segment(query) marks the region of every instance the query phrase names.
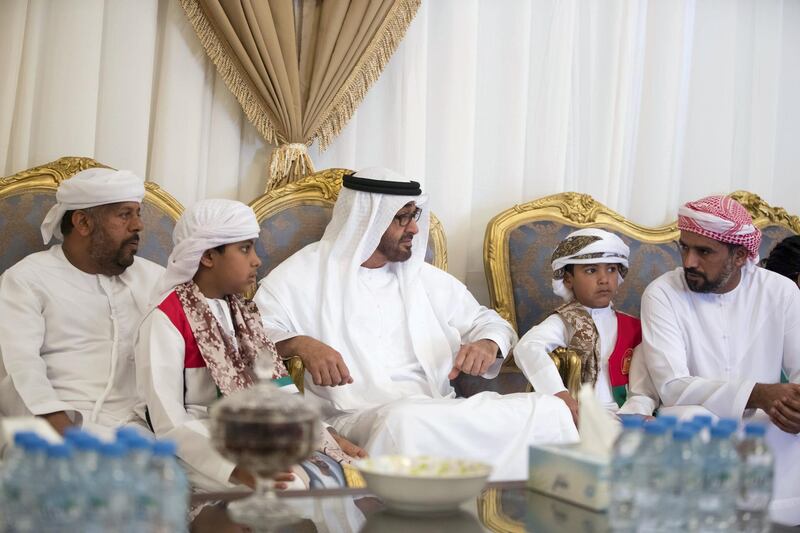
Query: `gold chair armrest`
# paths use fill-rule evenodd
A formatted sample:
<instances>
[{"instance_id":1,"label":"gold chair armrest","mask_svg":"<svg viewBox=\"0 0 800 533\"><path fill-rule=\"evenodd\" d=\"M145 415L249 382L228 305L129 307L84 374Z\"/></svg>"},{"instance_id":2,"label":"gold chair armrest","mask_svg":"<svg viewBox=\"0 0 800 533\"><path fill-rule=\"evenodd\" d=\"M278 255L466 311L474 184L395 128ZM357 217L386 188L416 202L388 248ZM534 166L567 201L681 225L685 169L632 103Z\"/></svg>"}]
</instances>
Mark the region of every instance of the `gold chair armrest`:
<instances>
[{"instance_id":1,"label":"gold chair armrest","mask_svg":"<svg viewBox=\"0 0 800 533\"><path fill-rule=\"evenodd\" d=\"M304 365L299 356L294 356L283 361L290 376L300 392L304 393L304 371L305 373Z\"/></svg>"},{"instance_id":2,"label":"gold chair armrest","mask_svg":"<svg viewBox=\"0 0 800 533\"><path fill-rule=\"evenodd\" d=\"M574 351L560 346L551 352L550 356L557 368L564 384L570 394L576 399L581 385L581 380L582 364L580 356Z\"/></svg>"}]
</instances>

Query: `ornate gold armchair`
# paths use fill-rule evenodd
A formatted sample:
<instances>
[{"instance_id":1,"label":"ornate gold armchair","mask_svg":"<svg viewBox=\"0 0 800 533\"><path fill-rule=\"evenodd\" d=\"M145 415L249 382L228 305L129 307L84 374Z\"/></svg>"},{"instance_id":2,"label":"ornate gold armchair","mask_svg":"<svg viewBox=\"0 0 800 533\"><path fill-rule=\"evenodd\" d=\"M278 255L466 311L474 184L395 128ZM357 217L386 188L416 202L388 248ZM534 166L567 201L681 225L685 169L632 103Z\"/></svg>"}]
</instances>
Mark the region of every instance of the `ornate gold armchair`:
<instances>
[{"instance_id":1,"label":"ornate gold armchair","mask_svg":"<svg viewBox=\"0 0 800 533\"><path fill-rule=\"evenodd\" d=\"M546 197L513 207L498 214L488 223L484 244L484 263L492 306L513 325L520 335L543 320L562 301L552 293L550 257L554 248L569 232L586 227L598 227L618 233L631 249L629 273L615 300L616 309L638 317L641 295L648 283L663 273L680 265L680 256L675 242L679 235L676 223L653 228L635 224L585 194L568 192ZM783 208L771 207L755 194L738 190L730 195L746 207L763 233L761 255L766 256L776 243L788 235L800 232L800 219L787 213ZM525 390L527 383L510 357L499 380L503 393ZM580 368L573 368L575 358L561 359L560 371L565 384L569 389L570 376L580 375Z\"/></svg>"},{"instance_id":2,"label":"ornate gold armchair","mask_svg":"<svg viewBox=\"0 0 800 533\"><path fill-rule=\"evenodd\" d=\"M259 280L288 257L303 247L321 238L332 214L332 209L342 184L342 177L352 171L345 169L328 169L310 175L302 179L266 193L250 203L262 228L256 246L256 251L262 263L258 273ZM426 261L443 270L447 269L446 240L442 225L432 214ZM287 361L287 366L297 386L302 390L304 370L298 357Z\"/></svg>"},{"instance_id":3,"label":"ornate gold armchair","mask_svg":"<svg viewBox=\"0 0 800 533\"><path fill-rule=\"evenodd\" d=\"M55 161L0 179L0 267L0 274L27 255L45 249L39 229L46 213L55 202L55 192L60 182L87 168L108 166L91 159L80 157L63 157ZM164 265L172 247L172 230L183 209L180 203L154 183L146 182L146 197L143 203L144 230L138 255Z\"/></svg>"}]
</instances>

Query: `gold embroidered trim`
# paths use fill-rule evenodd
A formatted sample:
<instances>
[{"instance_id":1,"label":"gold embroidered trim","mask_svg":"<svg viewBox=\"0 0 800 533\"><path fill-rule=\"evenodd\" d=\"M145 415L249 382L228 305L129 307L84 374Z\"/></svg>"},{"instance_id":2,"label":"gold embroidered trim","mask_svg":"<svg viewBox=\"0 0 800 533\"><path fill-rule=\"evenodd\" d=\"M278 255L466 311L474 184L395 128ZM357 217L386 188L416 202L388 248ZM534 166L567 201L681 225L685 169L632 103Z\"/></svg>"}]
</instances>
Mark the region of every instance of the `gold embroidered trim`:
<instances>
[{"instance_id":1,"label":"gold embroidered trim","mask_svg":"<svg viewBox=\"0 0 800 533\"><path fill-rule=\"evenodd\" d=\"M402 39L421 4L421 0L397 0L390 10L372 42L367 48L355 68L339 91L328 110L327 114L312 134L312 139L317 136L321 152L326 150L333 140L345 126L371 86L377 81L386 65Z\"/></svg>"}]
</instances>

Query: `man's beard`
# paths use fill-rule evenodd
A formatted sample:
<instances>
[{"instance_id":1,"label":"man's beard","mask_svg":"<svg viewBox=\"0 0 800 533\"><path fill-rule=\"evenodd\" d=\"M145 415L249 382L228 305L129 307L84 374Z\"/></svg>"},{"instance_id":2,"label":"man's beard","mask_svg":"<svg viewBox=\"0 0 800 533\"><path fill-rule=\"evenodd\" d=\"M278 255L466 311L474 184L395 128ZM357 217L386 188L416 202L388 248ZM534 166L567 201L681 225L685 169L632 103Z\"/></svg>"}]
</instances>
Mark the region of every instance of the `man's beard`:
<instances>
[{"instance_id":1,"label":"man's beard","mask_svg":"<svg viewBox=\"0 0 800 533\"><path fill-rule=\"evenodd\" d=\"M115 248L113 243L111 243L108 235L102 226L98 226L95 232L92 234L90 242L90 257L95 263L101 273L108 275L119 275L123 273L127 267L131 266L134 261L135 251L131 252L126 250L126 246L132 243L139 243L139 235L137 234L122 242L119 246Z\"/></svg>"},{"instance_id":2,"label":"man's beard","mask_svg":"<svg viewBox=\"0 0 800 533\"><path fill-rule=\"evenodd\" d=\"M412 250L410 247L408 250L401 248L400 240L408 238L413 238L413 234L405 232L399 240L392 242L385 236L382 237L377 249L386 257L389 262L403 262L411 258Z\"/></svg>"},{"instance_id":3,"label":"man's beard","mask_svg":"<svg viewBox=\"0 0 800 533\"><path fill-rule=\"evenodd\" d=\"M691 291L701 293L712 293L728 283L734 274L736 268L734 263L733 256L726 263L724 268L718 277L714 279L710 279L705 275L692 268L684 268L684 277L688 286ZM702 280L693 280L688 277L690 273L700 277Z\"/></svg>"}]
</instances>

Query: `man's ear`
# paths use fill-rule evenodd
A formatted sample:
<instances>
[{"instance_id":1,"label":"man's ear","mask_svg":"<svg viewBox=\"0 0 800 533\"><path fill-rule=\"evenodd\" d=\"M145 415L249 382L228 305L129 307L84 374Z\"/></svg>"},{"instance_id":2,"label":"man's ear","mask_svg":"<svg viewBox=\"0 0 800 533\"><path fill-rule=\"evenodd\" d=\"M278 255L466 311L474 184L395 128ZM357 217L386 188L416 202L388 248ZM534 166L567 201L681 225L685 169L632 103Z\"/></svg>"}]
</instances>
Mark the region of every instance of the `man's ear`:
<instances>
[{"instance_id":1,"label":"man's ear","mask_svg":"<svg viewBox=\"0 0 800 533\"><path fill-rule=\"evenodd\" d=\"M737 268L740 268L744 266L746 262L749 255L749 250L743 246L738 246L733 250L734 259L734 263Z\"/></svg>"},{"instance_id":2,"label":"man's ear","mask_svg":"<svg viewBox=\"0 0 800 533\"><path fill-rule=\"evenodd\" d=\"M205 266L203 267L209 268L213 267L214 262L214 258L213 254L214 250L209 249L204 252L200 259L200 265Z\"/></svg>"},{"instance_id":3,"label":"man's ear","mask_svg":"<svg viewBox=\"0 0 800 533\"><path fill-rule=\"evenodd\" d=\"M567 271L565 271L563 280L564 286L568 289L572 290L573 286L573 274Z\"/></svg>"},{"instance_id":4,"label":"man's ear","mask_svg":"<svg viewBox=\"0 0 800 533\"><path fill-rule=\"evenodd\" d=\"M73 227L73 231L77 231L82 237L87 237L93 233L96 222L95 218L86 211L80 209L73 211L71 218Z\"/></svg>"}]
</instances>

